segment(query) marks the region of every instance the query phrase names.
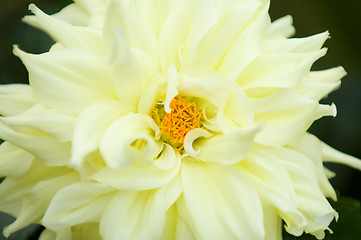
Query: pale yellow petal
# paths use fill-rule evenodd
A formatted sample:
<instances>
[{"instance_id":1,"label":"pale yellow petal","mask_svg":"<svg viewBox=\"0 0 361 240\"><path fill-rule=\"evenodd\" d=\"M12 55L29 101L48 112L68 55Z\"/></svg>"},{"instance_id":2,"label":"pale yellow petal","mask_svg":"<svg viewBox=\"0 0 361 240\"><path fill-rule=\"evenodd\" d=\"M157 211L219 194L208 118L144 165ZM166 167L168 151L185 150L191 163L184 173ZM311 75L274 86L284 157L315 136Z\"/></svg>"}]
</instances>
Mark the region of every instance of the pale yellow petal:
<instances>
[{"instance_id":1,"label":"pale yellow petal","mask_svg":"<svg viewBox=\"0 0 361 240\"><path fill-rule=\"evenodd\" d=\"M3 142L0 146L0 176L6 176L12 178L16 178L23 177L26 173L31 165L34 158L34 156L27 152L13 145L8 142Z\"/></svg>"},{"instance_id":2,"label":"pale yellow petal","mask_svg":"<svg viewBox=\"0 0 361 240\"><path fill-rule=\"evenodd\" d=\"M58 191L63 187L73 183L79 180L77 174L73 173L69 174L47 180L41 181L38 183L27 192L23 196L22 206L19 215L15 221L4 229L4 233L8 236L12 233L23 228L32 223L39 223L49 204L54 194Z\"/></svg>"},{"instance_id":3,"label":"pale yellow petal","mask_svg":"<svg viewBox=\"0 0 361 240\"><path fill-rule=\"evenodd\" d=\"M15 47L14 53L21 58L29 73L30 83L35 96L45 105L70 114L78 114L88 106L97 102L117 99L112 82L110 69L100 57L94 54L78 49L63 49L38 55L28 54Z\"/></svg>"},{"instance_id":4,"label":"pale yellow petal","mask_svg":"<svg viewBox=\"0 0 361 240\"><path fill-rule=\"evenodd\" d=\"M58 166L67 165L70 157L70 152L69 154L70 146L70 142L61 142L57 141L53 138L43 134L38 131L26 133L18 132L4 124L0 118L0 138L5 140L20 148L21 148L30 153L36 157L45 164L51 166Z\"/></svg>"},{"instance_id":5,"label":"pale yellow petal","mask_svg":"<svg viewBox=\"0 0 361 240\"><path fill-rule=\"evenodd\" d=\"M100 31L90 28L77 26L73 26L66 22L58 18L50 16L46 14L39 9L33 4L30 4L29 9L35 14L35 18L30 18L30 23L33 24L49 34L54 40L60 43L65 47L70 48L79 48L87 50L91 52L103 53L103 49L102 36ZM23 20L27 21L26 16Z\"/></svg>"},{"instance_id":6,"label":"pale yellow petal","mask_svg":"<svg viewBox=\"0 0 361 240\"><path fill-rule=\"evenodd\" d=\"M108 166L112 168L121 168L126 166L136 160L141 161L144 163L150 162L162 151L162 146L160 142L156 142L154 138L159 133L159 128L149 116L141 114L137 114L131 113L116 120L105 132L100 141L99 150Z\"/></svg>"},{"instance_id":7,"label":"pale yellow petal","mask_svg":"<svg viewBox=\"0 0 361 240\"><path fill-rule=\"evenodd\" d=\"M202 163L184 159L182 165L181 173L182 177L183 192L186 206L192 219L191 222L183 218L186 224L194 223L194 228L203 239L264 239L263 215L260 201L255 191L244 175L234 167L222 167L216 164Z\"/></svg>"},{"instance_id":8,"label":"pale yellow petal","mask_svg":"<svg viewBox=\"0 0 361 240\"><path fill-rule=\"evenodd\" d=\"M73 127L75 120L73 116L65 114L56 110L52 109L45 108L44 106L38 104L31 108L15 116L7 117L2 119L3 122L13 127L23 127L21 126L31 127L43 132L47 133L54 137L57 141L64 142L70 141L72 137Z\"/></svg>"},{"instance_id":9,"label":"pale yellow petal","mask_svg":"<svg viewBox=\"0 0 361 240\"><path fill-rule=\"evenodd\" d=\"M84 161L88 154L98 149L99 147L100 140L105 131L115 120L131 111L128 108L117 101L107 101L105 102L97 103L85 109L78 117L75 125L74 130L72 141L72 150L70 162L71 165L79 169Z\"/></svg>"},{"instance_id":10,"label":"pale yellow petal","mask_svg":"<svg viewBox=\"0 0 361 240\"><path fill-rule=\"evenodd\" d=\"M12 116L20 113L25 111L37 102L33 96L32 91L30 86L25 84L10 84L8 85L0 85L0 115L7 116Z\"/></svg>"},{"instance_id":11,"label":"pale yellow petal","mask_svg":"<svg viewBox=\"0 0 361 240\"><path fill-rule=\"evenodd\" d=\"M260 127L257 125L251 127L239 129L225 134L214 136L204 141L199 144L199 149L200 151L196 158L202 161L209 162L213 162L223 166L236 164L244 159L250 150L253 144L256 134L260 131Z\"/></svg>"},{"instance_id":12,"label":"pale yellow petal","mask_svg":"<svg viewBox=\"0 0 361 240\"><path fill-rule=\"evenodd\" d=\"M42 220L42 224L49 229L56 231L79 224L89 222L99 222L104 210L111 200L113 196L113 189L105 185L94 183L79 182L66 186L57 192L51 202Z\"/></svg>"}]
</instances>

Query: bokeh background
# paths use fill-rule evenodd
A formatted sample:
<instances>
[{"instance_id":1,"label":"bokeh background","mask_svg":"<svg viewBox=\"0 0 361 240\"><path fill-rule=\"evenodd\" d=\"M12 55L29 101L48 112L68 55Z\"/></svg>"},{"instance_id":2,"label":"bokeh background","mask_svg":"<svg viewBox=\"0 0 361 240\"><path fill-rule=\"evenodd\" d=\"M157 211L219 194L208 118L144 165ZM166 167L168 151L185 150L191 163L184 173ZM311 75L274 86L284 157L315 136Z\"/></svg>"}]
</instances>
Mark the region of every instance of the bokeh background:
<instances>
[{"instance_id":1,"label":"bokeh background","mask_svg":"<svg viewBox=\"0 0 361 240\"><path fill-rule=\"evenodd\" d=\"M326 103L336 103L338 110L337 118L330 117L319 120L313 124L310 131L333 147L357 157L361 159L361 30L361 0L271 0L270 16L273 20L286 15L293 15L296 31L295 37L303 37L329 30L332 37L324 44L328 49L327 55L315 63L313 70L319 70L342 65L349 74L343 79L342 87L322 101ZM44 11L50 14L58 11L72 1L68 0L0 0L0 84L19 83L27 83L27 72L19 59L12 55L12 45L17 44L25 51L33 53L39 53L47 51L52 44L52 40L44 33L21 22L21 18L28 13L28 3L34 3ZM361 173L348 167L329 163L329 168L336 172L337 177L331 180L332 184L339 192L341 196L348 196L361 200ZM39 229L34 226L27 230L15 234L9 239L31 239L36 238ZM14 220L5 215L0 215L0 232L4 225L8 224ZM0 233L0 240L5 239ZM349 239L359 239L350 237Z\"/></svg>"}]
</instances>

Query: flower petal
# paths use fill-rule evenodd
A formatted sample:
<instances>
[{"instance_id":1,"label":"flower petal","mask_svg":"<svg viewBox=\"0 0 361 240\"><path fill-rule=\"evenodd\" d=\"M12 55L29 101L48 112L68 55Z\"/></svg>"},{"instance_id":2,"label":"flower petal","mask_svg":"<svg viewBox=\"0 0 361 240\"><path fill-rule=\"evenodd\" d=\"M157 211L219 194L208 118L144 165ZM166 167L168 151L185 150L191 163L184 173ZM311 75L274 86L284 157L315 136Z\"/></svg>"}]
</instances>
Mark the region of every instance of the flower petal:
<instances>
[{"instance_id":1,"label":"flower petal","mask_svg":"<svg viewBox=\"0 0 361 240\"><path fill-rule=\"evenodd\" d=\"M98 149L101 138L105 131L115 120L131 111L128 108L117 101L108 101L99 103L93 105L84 110L79 116L75 125L74 130L72 142L72 155L70 161L70 163L73 167L80 168L85 160L85 157L90 153Z\"/></svg>"},{"instance_id":2,"label":"flower petal","mask_svg":"<svg viewBox=\"0 0 361 240\"><path fill-rule=\"evenodd\" d=\"M256 137L256 142L267 145L274 146L281 146L288 143L292 138L307 130L311 124L318 110L318 103L310 99L302 97L291 91L279 90L274 94L266 98L260 99L251 99L255 107L255 116L256 122L260 122L266 125ZM287 104L284 103L285 99L287 99Z\"/></svg>"},{"instance_id":3,"label":"flower petal","mask_svg":"<svg viewBox=\"0 0 361 240\"><path fill-rule=\"evenodd\" d=\"M124 167L137 159L146 163L148 158L151 163L160 152L162 147L160 143L155 142L154 138L160 131L158 127L149 116L142 114L137 114L131 113L116 120L105 132L101 139L99 149L106 163L112 168L120 168ZM138 148L136 143L137 139L140 145Z\"/></svg>"},{"instance_id":4,"label":"flower petal","mask_svg":"<svg viewBox=\"0 0 361 240\"><path fill-rule=\"evenodd\" d=\"M29 24L33 24L49 34L56 42L61 43L64 47L69 48L80 48L92 52L103 53L103 46L101 32L96 30L92 28L86 27L73 26L66 22L58 18L50 16L46 14L36 7L35 4L30 4L29 9L36 15L35 18L30 18ZM23 20L27 21L26 16Z\"/></svg>"},{"instance_id":5,"label":"flower petal","mask_svg":"<svg viewBox=\"0 0 361 240\"><path fill-rule=\"evenodd\" d=\"M66 142L71 140L75 118L72 116L63 113L53 109L48 109L40 105L35 105L35 106L15 116L7 117L2 119L3 122L13 127L20 127L24 126L28 127L32 127L38 130L49 134L57 140L61 142Z\"/></svg>"},{"instance_id":6,"label":"flower petal","mask_svg":"<svg viewBox=\"0 0 361 240\"><path fill-rule=\"evenodd\" d=\"M272 23L268 32L269 36L284 36L282 37L288 38L295 34L295 29L293 25L293 20L292 16L288 15L287 15L272 22Z\"/></svg>"},{"instance_id":7,"label":"flower petal","mask_svg":"<svg viewBox=\"0 0 361 240\"><path fill-rule=\"evenodd\" d=\"M200 153L196 158L203 161L208 162L214 162L224 166L228 165L232 165L237 163L243 160L248 153L252 146L256 135L260 130L260 125L256 125L251 127L237 130L227 133L223 135L217 135L210 138L204 141L199 144Z\"/></svg>"},{"instance_id":8,"label":"flower petal","mask_svg":"<svg viewBox=\"0 0 361 240\"><path fill-rule=\"evenodd\" d=\"M325 162L329 162L340 163L344 164L359 170L361 171L361 160L357 158L347 154L341 152L331 147L325 143L321 142L322 148L322 158Z\"/></svg>"},{"instance_id":9,"label":"flower petal","mask_svg":"<svg viewBox=\"0 0 361 240\"><path fill-rule=\"evenodd\" d=\"M189 210L194 226L201 238L206 239L264 239L263 217L261 204L256 193L251 185L239 170L233 167L222 167L216 164L206 164L184 159L182 165L181 173L182 177L183 192L186 206ZM189 224L188 219L184 219L187 224Z\"/></svg>"},{"instance_id":10,"label":"flower petal","mask_svg":"<svg viewBox=\"0 0 361 240\"><path fill-rule=\"evenodd\" d=\"M13 145L8 142L3 142L0 146L0 176L6 176L12 178L18 178L24 176L30 167L34 158L31 154Z\"/></svg>"},{"instance_id":11,"label":"flower petal","mask_svg":"<svg viewBox=\"0 0 361 240\"><path fill-rule=\"evenodd\" d=\"M322 155L322 145L321 141L314 136L310 134L306 133L301 137L295 143L290 145L289 148L297 151L302 153L306 156L311 160L315 166L317 173L319 185L322 190L324 195L331 198L336 202L337 198L336 193L329 181L325 171L325 167L323 166Z\"/></svg>"},{"instance_id":12,"label":"flower petal","mask_svg":"<svg viewBox=\"0 0 361 240\"><path fill-rule=\"evenodd\" d=\"M317 236L324 234L324 230L327 229L331 221L338 216L337 212L331 206L323 194L318 183L318 178L316 168L313 162L304 155L298 152L286 149L279 148L274 150L273 154L276 154L288 171L291 178L291 181L295 190L298 208L306 218L308 224L302 229L293 228L286 228L287 231L295 235L301 234L303 229L307 234L308 232Z\"/></svg>"},{"instance_id":13,"label":"flower petal","mask_svg":"<svg viewBox=\"0 0 361 240\"><path fill-rule=\"evenodd\" d=\"M286 168L281 163L277 155L273 154L271 150L257 145L252 150L244 161L239 164L240 170L248 179L256 190L264 206L271 206L285 222L289 228L302 228L307 224L306 220L302 214L297 208L296 194L293 187L291 178L290 178Z\"/></svg>"},{"instance_id":14,"label":"flower petal","mask_svg":"<svg viewBox=\"0 0 361 240\"><path fill-rule=\"evenodd\" d=\"M310 72L310 74L303 79L297 87L296 90L300 95L313 99L317 101L321 100L323 98L328 94L339 87L340 87L341 83L341 79L347 74L343 67L338 67L320 71L316 71Z\"/></svg>"},{"instance_id":15,"label":"flower petal","mask_svg":"<svg viewBox=\"0 0 361 240\"><path fill-rule=\"evenodd\" d=\"M158 188L169 183L177 174L179 170L180 166L180 159L177 159L173 167L169 169L165 170L166 169L153 168L136 163L130 165L119 169L113 169L108 167L104 168L93 175L91 178L101 183L106 184L112 187L120 190L124 190L141 191Z\"/></svg>"},{"instance_id":16,"label":"flower petal","mask_svg":"<svg viewBox=\"0 0 361 240\"><path fill-rule=\"evenodd\" d=\"M70 149L70 144L56 141L53 137L45 136L40 132L34 132L35 135L18 132L4 124L0 118L0 138L5 140L20 148L24 149L32 154L45 164L49 166L58 166L67 165L70 157L69 151Z\"/></svg>"},{"instance_id":17,"label":"flower petal","mask_svg":"<svg viewBox=\"0 0 361 240\"><path fill-rule=\"evenodd\" d=\"M24 194L30 191L37 183L51 179L68 174L73 171L66 167L49 167L44 165L35 159L32 163L32 165L27 172L22 178L17 179L13 179L8 177L1 183L0 194L0 211L8 213L15 217L19 216L23 199Z\"/></svg>"},{"instance_id":18,"label":"flower petal","mask_svg":"<svg viewBox=\"0 0 361 240\"><path fill-rule=\"evenodd\" d=\"M4 233L8 236L14 232L23 228L32 223L36 223L40 221L48 206L52 198L57 191L63 187L74 182L79 180L77 175L73 173L69 174L47 180L41 181L31 188L31 190L24 194L22 204L21 210L16 220L11 224L4 229Z\"/></svg>"},{"instance_id":19,"label":"flower petal","mask_svg":"<svg viewBox=\"0 0 361 240\"><path fill-rule=\"evenodd\" d=\"M25 111L29 108L34 105L36 101L33 96L31 88L29 85L21 84L10 84L8 85L0 85L0 115L7 116L13 116Z\"/></svg>"},{"instance_id":20,"label":"flower petal","mask_svg":"<svg viewBox=\"0 0 361 240\"><path fill-rule=\"evenodd\" d=\"M14 50L15 55L19 56L27 67L29 74L30 83L35 96L45 105L70 114L78 114L86 107L97 102L116 99L116 95L112 83L110 69L101 58L97 55L77 49L61 49L39 55L28 54L15 47Z\"/></svg>"},{"instance_id":21,"label":"flower petal","mask_svg":"<svg viewBox=\"0 0 361 240\"><path fill-rule=\"evenodd\" d=\"M88 222L98 222L100 219L106 206L107 206L113 195L112 193L113 189L105 185L93 183L82 182L78 182L63 188L56 193L49 206L42 220L42 224L47 228L56 231L60 230L64 228Z\"/></svg>"},{"instance_id":22,"label":"flower petal","mask_svg":"<svg viewBox=\"0 0 361 240\"><path fill-rule=\"evenodd\" d=\"M163 232L165 224L166 212L170 206L171 206L181 193L180 188L181 186L179 181L175 181L168 186L152 191L130 192L123 191L116 194L105 210L100 223L100 233L102 238L110 240L129 239L159 239Z\"/></svg>"}]
</instances>

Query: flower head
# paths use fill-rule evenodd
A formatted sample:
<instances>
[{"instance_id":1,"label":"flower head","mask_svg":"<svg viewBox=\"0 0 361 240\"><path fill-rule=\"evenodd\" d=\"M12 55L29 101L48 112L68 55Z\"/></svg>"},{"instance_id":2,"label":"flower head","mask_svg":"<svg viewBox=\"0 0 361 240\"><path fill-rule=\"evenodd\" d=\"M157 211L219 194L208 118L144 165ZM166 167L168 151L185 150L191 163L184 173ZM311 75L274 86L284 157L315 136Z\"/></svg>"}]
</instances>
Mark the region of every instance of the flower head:
<instances>
[{"instance_id":1,"label":"flower head","mask_svg":"<svg viewBox=\"0 0 361 240\"><path fill-rule=\"evenodd\" d=\"M47 227L40 238L106 239L281 239L282 220L288 232L297 236L305 232L322 239L330 223L338 215L325 198L337 198L327 178L323 160L340 161L361 169L360 162L329 147L312 135L306 132L312 122L323 116L336 116L335 105L319 105L319 100L338 87L345 72L342 67L321 71L310 71L312 64L327 52L320 47L329 36L327 32L306 38L290 38L294 31L291 18L287 16L271 23L268 13L269 0L170 0L148 1L107 0L101 1L79 0L50 17L31 3L30 9L36 16L25 16L25 21L45 31L54 39L55 43L49 51L39 55L26 53L15 45L14 52L28 68L30 85L9 85L0 87L0 137L6 141L0 146L0 174L7 177L0 187L0 210L11 214L18 219L4 230L6 236L31 223L39 223Z\"/></svg>"}]
</instances>

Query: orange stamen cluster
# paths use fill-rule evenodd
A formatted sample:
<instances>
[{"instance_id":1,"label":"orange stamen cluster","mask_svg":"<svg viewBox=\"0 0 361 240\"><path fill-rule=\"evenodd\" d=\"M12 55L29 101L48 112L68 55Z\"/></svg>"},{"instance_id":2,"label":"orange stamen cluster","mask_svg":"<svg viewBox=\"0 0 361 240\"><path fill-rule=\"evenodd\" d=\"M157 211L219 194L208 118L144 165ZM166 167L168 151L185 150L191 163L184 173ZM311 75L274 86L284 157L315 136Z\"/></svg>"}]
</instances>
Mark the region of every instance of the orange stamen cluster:
<instances>
[{"instance_id":1,"label":"orange stamen cluster","mask_svg":"<svg viewBox=\"0 0 361 240\"><path fill-rule=\"evenodd\" d=\"M173 110L169 113L165 112L163 118L159 118L158 112L156 112L157 117L159 121L160 132L157 137L163 134L165 134L169 136L171 144L181 146L177 149L179 150L183 149L183 144L186 134L191 130L196 128L200 128L200 124L201 114L198 110L196 105L194 102L190 102L185 99L181 97L175 97L171 102L169 107Z\"/></svg>"}]
</instances>

